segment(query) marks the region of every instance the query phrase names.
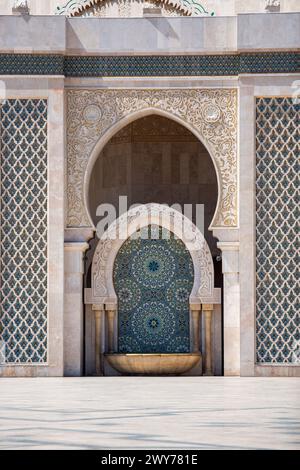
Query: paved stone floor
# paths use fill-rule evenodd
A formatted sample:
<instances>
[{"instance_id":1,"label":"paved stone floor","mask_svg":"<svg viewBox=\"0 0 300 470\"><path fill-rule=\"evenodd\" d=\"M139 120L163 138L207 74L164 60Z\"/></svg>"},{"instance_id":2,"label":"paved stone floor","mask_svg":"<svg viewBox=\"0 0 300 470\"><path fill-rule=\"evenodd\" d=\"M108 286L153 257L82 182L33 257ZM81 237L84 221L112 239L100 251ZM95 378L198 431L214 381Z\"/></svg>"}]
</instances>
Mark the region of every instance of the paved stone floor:
<instances>
[{"instance_id":1,"label":"paved stone floor","mask_svg":"<svg viewBox=\"0 0 300 470\"><path fill-rule=\"evenodd\" d=\"M250 378L142 378L124 377L125 378L0 379L0 448L7 449L181 449L300 449L300 379Z\"/></svg>"}]
</instances>

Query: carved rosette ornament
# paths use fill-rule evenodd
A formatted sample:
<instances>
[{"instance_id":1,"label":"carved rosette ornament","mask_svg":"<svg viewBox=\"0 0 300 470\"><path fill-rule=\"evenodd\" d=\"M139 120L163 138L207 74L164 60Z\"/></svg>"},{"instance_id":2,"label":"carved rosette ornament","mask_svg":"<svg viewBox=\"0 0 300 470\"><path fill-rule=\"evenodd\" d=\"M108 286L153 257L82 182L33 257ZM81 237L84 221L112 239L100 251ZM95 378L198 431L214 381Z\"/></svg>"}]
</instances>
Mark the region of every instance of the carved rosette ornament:
<instances>
[{"instance_id":1,"label":"carved rosette ornament","mask_svg":"<svg viewBox=\"0 0 300 470\"><path fill-rule=\"evenodd\" d=\"M68 95L68 113L67 122L68 144L67 169L67 192L68 202L67 223L68 227L91 227L92 223L85 204L85 177L88 166L92 161L92 154L96 144L123 121L130 119L157 112L176 120L184 125L194 133L206 147L214 163L218 179L219 189L219 198L217 208L211 228L237 227L238 223L237 196L237 91L232 89L194 90L190 89L152 90L126 90L69 90Z\"/></svg>"}]
</instances>

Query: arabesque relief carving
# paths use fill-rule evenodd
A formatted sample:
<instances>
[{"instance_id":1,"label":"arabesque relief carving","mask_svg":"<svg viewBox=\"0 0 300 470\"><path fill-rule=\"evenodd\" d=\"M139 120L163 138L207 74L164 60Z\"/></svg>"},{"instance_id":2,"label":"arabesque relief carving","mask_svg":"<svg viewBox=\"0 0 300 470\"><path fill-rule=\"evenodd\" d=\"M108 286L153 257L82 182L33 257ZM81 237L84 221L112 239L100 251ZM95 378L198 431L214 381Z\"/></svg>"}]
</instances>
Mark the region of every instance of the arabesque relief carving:
<instances>
[{"instance_id":1,"label":"arabesque relief carving","mask_svg":"<svg viewBox=\"0 0 300 470\"><path fill-rule=\"evenodd\" d=\"M95 146L105 134L125 118L141 117L152 112L162 113L168 117L176 119L192 131L202 142L206 146L215 165L219 184L219 200L211 228L237 227L238 223L237 198L237 91L232 89L195 90L197 89L139 90L111 89L109 90L69 90L68 95L68 113L67 122L68 144L67 167L67 192L68 202L67 223L68 227L91 227L91 221L85 206L84 185L85 174Z\"/></svg>"}]
</instances>

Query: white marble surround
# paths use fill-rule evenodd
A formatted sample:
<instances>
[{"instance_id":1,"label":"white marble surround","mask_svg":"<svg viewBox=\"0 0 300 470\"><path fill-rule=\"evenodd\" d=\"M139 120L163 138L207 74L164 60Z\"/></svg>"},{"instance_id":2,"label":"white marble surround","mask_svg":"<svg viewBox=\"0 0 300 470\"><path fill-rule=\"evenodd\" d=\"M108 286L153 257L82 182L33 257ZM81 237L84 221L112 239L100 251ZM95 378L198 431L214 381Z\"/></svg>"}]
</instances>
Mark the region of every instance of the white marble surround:
<instances>
[{"instance_id":1,"label":"white marble surround","mask_svg":"<svg viewBox=\"0 0 300 470\"><path fill-rule=\"evenodd\" d=\"M223 252L223 269L225 278L230 291L235 297L228 297L228 307L232 315L224 325L225 331L229 334L228 341L234 340L236 354L225 357L230 375L255 376L291 376L300 375L300 368L293 366L259 366L255 364L255 202L254 182L255 178L255 155L254 126L255 96L291 96L292 85L300 76L274 76L244 76L237 79L224 79L209 77L204 79L192 78L188 81L190 86L200 87L207 86L214 88L233 86L239 89L239 182L240 227L236 229L215 230L214 234L220 241L220 247ZM154 87L168 86L184 86L187 82L183 78L137 79L133 80L116 79L73 79L51 78L46 79L34 78L0 77L6 83L6 97L49 97L49 162L50 176L49 193L50 197L49 210L49 364L44 366L14 366L1 368L1 375L32 376L63 375L63 341L68 344L67 336L63 339L63 317L65 317L65 328L72 328L75 333L79 333L77 344L83 344L78 321L82 307L81 296L75 293L68 294L68 289L63 293L63 272L73 272L75 290L80 289L82 268L79 262L77 271L71 269L68 259L73 266L72 253L81 259L86 245L81 244L91 237L92 231L85 229L68 229L65 235L67 256L63 265L63 248L64 232L63 227L64 171L65 151L63 122L64 110L63 91L65 87L130 87L143 87L150 84ZM82 366L78 360L75 365L70 365L68 375L80 375ZM67 317L71 306L78 312L78 316ZM231 256L231 269L226 262L227 256ZM63 315L63 298L67 304ZM73 247L68 242L75 242ZM69 352L74 351L73 345Z\"/></svg>"},{"instance_id":2,"label":"white marble surround","mask_svg":"<svg viewBox=\"0 0 300 470\"><path fill-rule=\"evenodd\" d=\"M78 375L82 374L82 347L83 343L82 322L83 298L80 291L82 287L82 257L93 232L91 228L65 228L66 180L66 109L65 98L66 90L79 89L130 89L195 88L220 89L233 88L238 90L239 101L238 108L239 117L238 132L239 226L232 228L217 228L213 231L223 255L224 293L224 306L228 313L224 322L225 370L228 375L257 376L300 376L300 366L260 366L255 363L255 127L255 96L291 96L294 91L293 84L300 81L300 74L263 75L245 75L235 77L98 78L85 78L0 76L0 98L48 98L49 218L48 256L49 260L49 363L42 366L0 366L0 376L51 376ZM0 17L0 53L23 52L37 53L120 54L217 53L271 49L275 50L300 49L299 12L283 15L245 15L229 18L217 18L218 27L212 32L210 17L202 20L176 18L165 20L157 18L152 23L145 19L137 23L137 28L143 28L145 40L137 44L136 35L131 35L125 43L123 38L129 26L128 20L124 20L118 35L112 34L116 32L115 23L105 23L108 29L100 28L102 20L67 20L61 17L32 17L26 22L20 17ZM278 34L278 28L284 28L285 34Z\"/></svg>"},{"instance_id":3,"label":"white marble surround","mask_svg":"<svg viewBox=\"0 0 300 470\"><path fill-rule=\"evenodd\" d=\"M218 54L242 51L254 51L299 49L300 37L299 27L300 17L299 11L294 13L250 14L234 16L207 17L199 18L194 17L150 18L67 18L63 16L0 16L0 52L5 53L35 53L81 55L128 55L143 54L147 55L158 54Z\"/></svg>"}]
</instances>

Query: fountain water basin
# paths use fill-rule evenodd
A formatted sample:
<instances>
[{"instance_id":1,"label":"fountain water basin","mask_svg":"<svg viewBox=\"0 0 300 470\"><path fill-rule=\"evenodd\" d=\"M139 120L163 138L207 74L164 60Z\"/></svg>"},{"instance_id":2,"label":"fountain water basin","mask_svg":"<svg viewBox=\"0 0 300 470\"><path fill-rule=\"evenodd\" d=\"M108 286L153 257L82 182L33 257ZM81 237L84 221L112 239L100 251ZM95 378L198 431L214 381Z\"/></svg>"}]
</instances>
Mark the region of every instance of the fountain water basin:
<instances>
[{"instance_id":1,"label":"fountain water basin","mask_svg":"<svg viewBox=\"0 0 300 470\"><path fill-rule=\"evenodd\" d=\"M188 372L192 369L200 364L202 358L201 353L165 354L156 353L150 354L120 354L117 353L113 354L106 354L105 356L110 366L123 375L155 375L181 375Z\"/></svg>"}]
</instances>

